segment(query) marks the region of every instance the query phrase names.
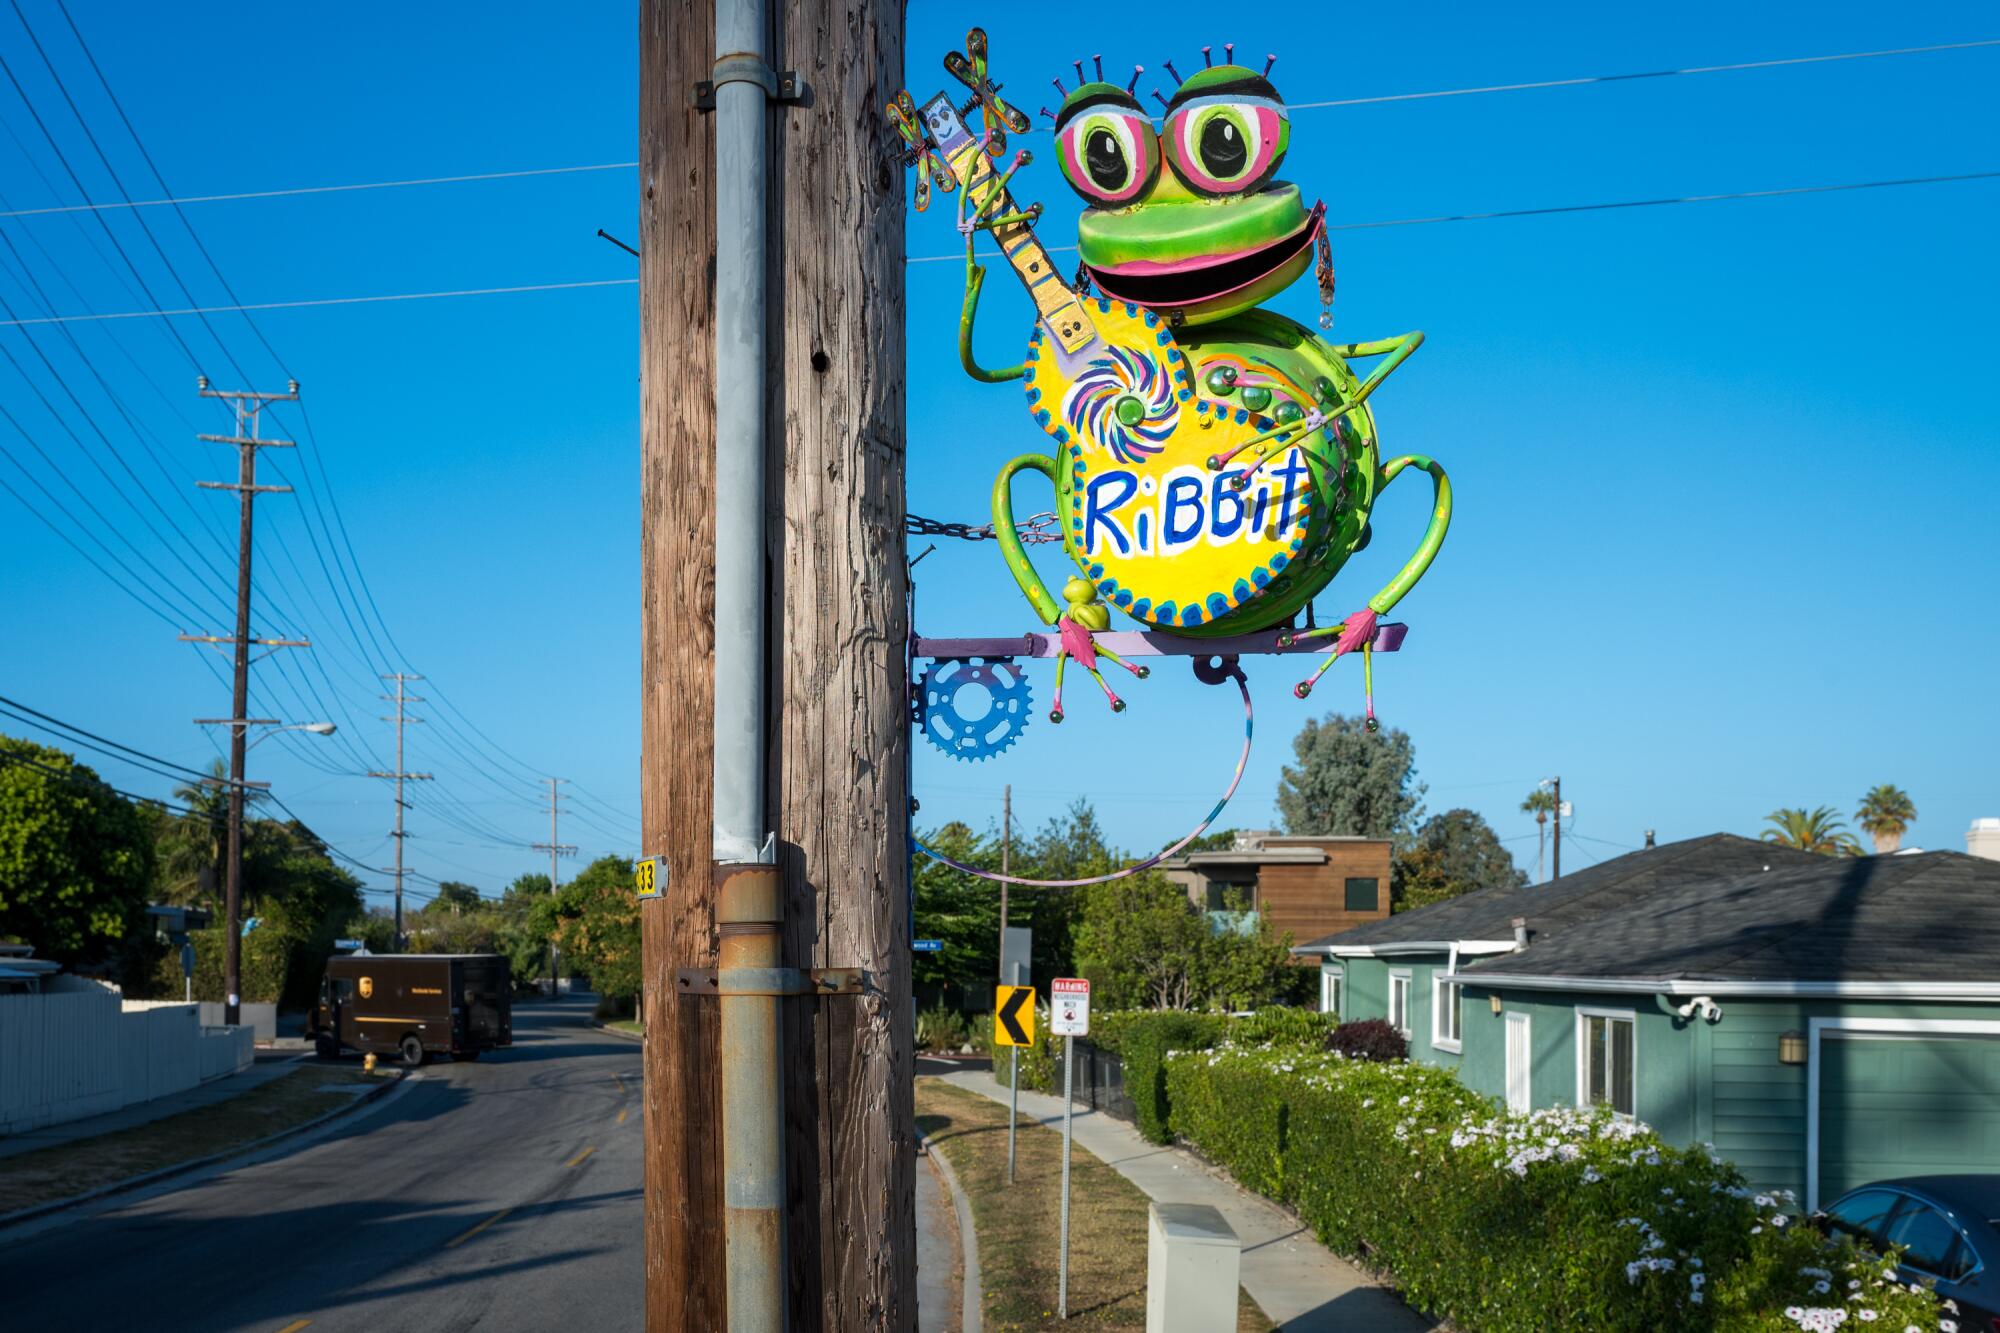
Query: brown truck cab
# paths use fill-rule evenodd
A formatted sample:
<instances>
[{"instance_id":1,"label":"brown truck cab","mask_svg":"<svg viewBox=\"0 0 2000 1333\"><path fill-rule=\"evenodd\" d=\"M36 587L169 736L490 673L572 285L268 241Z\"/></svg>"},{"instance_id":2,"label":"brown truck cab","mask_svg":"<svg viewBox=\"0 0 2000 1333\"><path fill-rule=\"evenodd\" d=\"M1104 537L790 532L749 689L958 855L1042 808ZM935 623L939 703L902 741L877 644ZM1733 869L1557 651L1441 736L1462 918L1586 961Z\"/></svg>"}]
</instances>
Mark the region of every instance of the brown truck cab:
<instances>
[{"instance_id":1,"label":"brown truck cab","mask_svg":"<svg viewBox=\"0 0 2000 1333\"><path fill-rule=\"evenodd\" d=\"M321 1058L333 1058L345 1051L398 1055L408 1065L420 1065L432 1054L451 1054L455 1059L474 1060L485 1050L511 1045L511 975L507 958L497 955L351 955L328 959L317 1005L308 1017L308 1032Z\"/></svg>"}]
</instances>

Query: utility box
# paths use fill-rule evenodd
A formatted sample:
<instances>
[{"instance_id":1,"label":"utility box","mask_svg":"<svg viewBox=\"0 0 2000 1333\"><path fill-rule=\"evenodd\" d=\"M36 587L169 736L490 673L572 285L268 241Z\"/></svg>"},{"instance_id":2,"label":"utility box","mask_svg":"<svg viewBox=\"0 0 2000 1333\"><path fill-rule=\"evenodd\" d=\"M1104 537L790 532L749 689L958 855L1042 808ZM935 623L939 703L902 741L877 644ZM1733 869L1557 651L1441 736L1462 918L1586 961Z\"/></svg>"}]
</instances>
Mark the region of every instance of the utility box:
<instances>
[{"instance_id":1,"label":"utility box","mask_svg":"<svg viewBox=\"0 0 2000 1333\"><path fill-rule=\"evenodd\" d=\"M1149 1208L1146 1333L1227 1333L1237 1327L1240 1254L1241 1243L1219 1210L1209 1205L1153 1202Z\"/></svg>"}]
</instances>

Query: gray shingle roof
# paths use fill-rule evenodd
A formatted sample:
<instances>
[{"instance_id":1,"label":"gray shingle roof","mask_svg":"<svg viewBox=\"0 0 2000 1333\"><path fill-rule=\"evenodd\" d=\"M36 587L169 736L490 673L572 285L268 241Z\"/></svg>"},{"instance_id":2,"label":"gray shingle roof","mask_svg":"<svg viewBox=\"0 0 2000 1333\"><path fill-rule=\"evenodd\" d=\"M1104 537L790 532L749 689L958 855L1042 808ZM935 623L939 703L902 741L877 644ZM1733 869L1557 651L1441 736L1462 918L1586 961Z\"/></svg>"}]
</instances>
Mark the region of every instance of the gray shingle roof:
<instances>
[{"instance_id":1,"label":"gray shingle roof","mask_svg":"<svg viewBox=\"0 0 2000 1333\"><path fill-rule=\"evenodd\" d=\"M2000 979L2000 862L1948 852L1850 858L1811 857L1762 872L1661 883L1581 920L1550 927L1524 951L1482 959L1462 970L1483 974L1706 981L1987 981Z\"/></svg>"},{"instance_id":2,"label":"gray shingle roof","mask_svg":"<svg viewBox=\"0 0 2000 1333\"><path fill-rule=\"evenodd\" d=\"M1538 941L1629 903L1646 899L1664 887L1691 882L1710 882L1797 864L1826 862L1825 858L1730 834L1714 834L1624 855L1584 869L1547 884L1486 889L1370 923L1308 943L1301 951L1313 951L1332 944L1375 946L1416 941L1511 940L1513 918L1527 918L1532 954Z\"/></svg>"}]
</instances>

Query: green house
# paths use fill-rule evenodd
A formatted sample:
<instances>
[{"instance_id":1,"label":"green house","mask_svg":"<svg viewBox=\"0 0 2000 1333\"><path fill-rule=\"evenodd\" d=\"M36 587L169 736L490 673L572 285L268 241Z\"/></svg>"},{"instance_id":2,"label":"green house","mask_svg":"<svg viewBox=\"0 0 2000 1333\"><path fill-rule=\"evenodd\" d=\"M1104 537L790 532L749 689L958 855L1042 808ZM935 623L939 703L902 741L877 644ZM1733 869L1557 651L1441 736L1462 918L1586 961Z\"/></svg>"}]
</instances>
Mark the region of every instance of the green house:
<instances>
[{"instance_id":1,"label":"green house","mask_svg":"<svg viewBox=\"0 0 2000 1333\"><path fill-rule=\"evenodd\" d=\"M1603 1103L1683 1144L1711 1143L1760 1186L1792 1188L1811 1209L1868 1180L1933 1172L2000 1171L2000 862L1949 852L1833 859L1721 833L1629 854L1540 886L1487 889L1325 937L1293 950L1321 960L1321 1008L1350 1019L1385 1018L1408 1036L1412 1059L1457 1068L1464 1083L1518 1110Z\"/></svg>"}]
</instances>

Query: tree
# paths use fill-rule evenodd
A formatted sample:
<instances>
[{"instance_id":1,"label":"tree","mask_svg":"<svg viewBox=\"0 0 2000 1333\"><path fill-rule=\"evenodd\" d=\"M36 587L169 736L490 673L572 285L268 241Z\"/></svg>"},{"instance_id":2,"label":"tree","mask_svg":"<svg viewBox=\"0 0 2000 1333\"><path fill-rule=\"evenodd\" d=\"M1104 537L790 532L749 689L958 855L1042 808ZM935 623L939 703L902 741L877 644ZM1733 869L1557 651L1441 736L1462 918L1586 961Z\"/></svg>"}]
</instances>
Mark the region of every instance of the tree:
<instances>
[{"instance_id":1,"label":"tree","mask_svg":"<svg viewBox=\"0 0 2000 1333\"><path fill-rule=\"evenodd\" d=\"M160 900L179 905L217 904L220 900L226 858L229 802L226 765L219 758L210 765L211 781L194 780L174 787L172 799L186 811L155 830ZM246 790L246 816L261 793Z\"/></svg>"},{"instance_id":2,"label":"tree","mask_svg":"<svg viewBox=\"0 0 2000 1333\"><path fill-rule=\"evenodd\" d=\"M1405 911L1488 887L1520 887L1528 882L1483 816L1471 810L1457 807L1428 819L1415 834L1410 846L1395 858L1392 886L1392 911Z\"/></svg>"},{"instance_id":3,"label":"tree","mask_svg":"<svg viewBox=\"0 0 2000 1333\"><path fill-rule=\"evenodd\" d=\"M1349 835L1379 838L1404 838L1420 816L1424 786L1414 780L1414 749L1409 735L1398 729L1369 733L1363 718L1334 713L1319 721L1308 721L1292 742L1298 766L1283 768L1277 795L1280 818L1288 833L1300 835Z\"/></svg>"},{"instance_id":4,"label":"tree","mask_svg":"<svg viewBox=\"0 0 2000 1333\"><path fill-rule=\"evenodd\" d=\"M1547 787L1538 785L1525 798L1520 807L1521 811L1533 813L1538 827L1538 848L1536 877L1537 883L1542 879L1547 827L1550 816L1557 804L1553 791Z\"/></svg>"},{"instance_id":5,"label":"tree","mask_svg":"<svg viewBox=\"0 0 2000 1333\"><path fill-rule=\"evenodd\" d=\"M1247 931L1215 925L1189 902L1184 890L1154 872L1143 872L1083 889L1075 922L1075 966L1093 985L1093 1001L1104 1008L1190 1009L1195 1008L1247 1008L1268 1002L1286 987L1291 936L1273 938L1267 921L1259 920Z\"/></svg>"},{"instance_id":6,"label":"tree","mask_svg":"<svg viewBox=\"0 0 2000 1333\"><path fill-rule=\"evenodd\" d=\"M1823 805L1809 812L1801 808L1781 808L1766 816L1766 821L1774 827L1762 831L1763 840L1799 850L1826 855L1860 855L1861 847L1831 806Z\"/></svg>"},{"instance_id":7,"label":"tree","mask_svg":"<svg viewBox=\"0 0 2000 1333\"><path fill-rule=\"evenodd\" d=\"M133 806L67 753L13 737L0 736L0 938L17 938L35 946L38 954L64 962L101 958L140 929L156 866L147 826Z\"/></svg>"},{"instance_id":8,"label":"tree","mask_svg":"<svg viewBox=\"0 0 2000 1333\"><path fill-rule=\"evenodd\" d=\"M556 895L554 939L566 959L587 974L595 988L606 997L627 998L640 994L641 954L639 904L634 892L634 865L628 858L605 856L591 863Z\"/></svg>"},{"instance_id":9,"label":"tree","mask_svg":"<svg viewBox=\"0 0 2000 1333\"><path fill-rule=\"evenodd\" d=\"M922 1004L937 1000L951 1002L946 992L953 987L961 991L961 1004L978 996L982 1007L998 974L999 893L996 885L953 869L936 859L920 856L914 870L915 929L918 937L941 941L940 951L915 955L914 978ZM997 869L1000 860L995 839L982 838L966 824L954 821L921 835L925 845L964 864Z\"/></svg>"},{"instance_id":10,"label":"tree","mask_svg":"<svg viewBox=\"0 0 2000 1333\"><path fill-rule=\"evenodd\" d=\"M477 911L483 904L483 900L477 888L469 884L456 881L442 881L439 886L431 908L447 911L455 915L465 911Z\"/></svg>"},{"instance_id":11,"label":"tree","mask_svg":"<svg viewBox=\"0 0 2000 1333\"><path fill-rule=\"evenodd\" d=\"M1855 817L1859 827L1870 836L1877 854L1890 854L1900 849L1902 839L1910 824L1918 815L1910 795L1892 784L1879 784L1865 793Z\"/></svg>"}]
</instances>

